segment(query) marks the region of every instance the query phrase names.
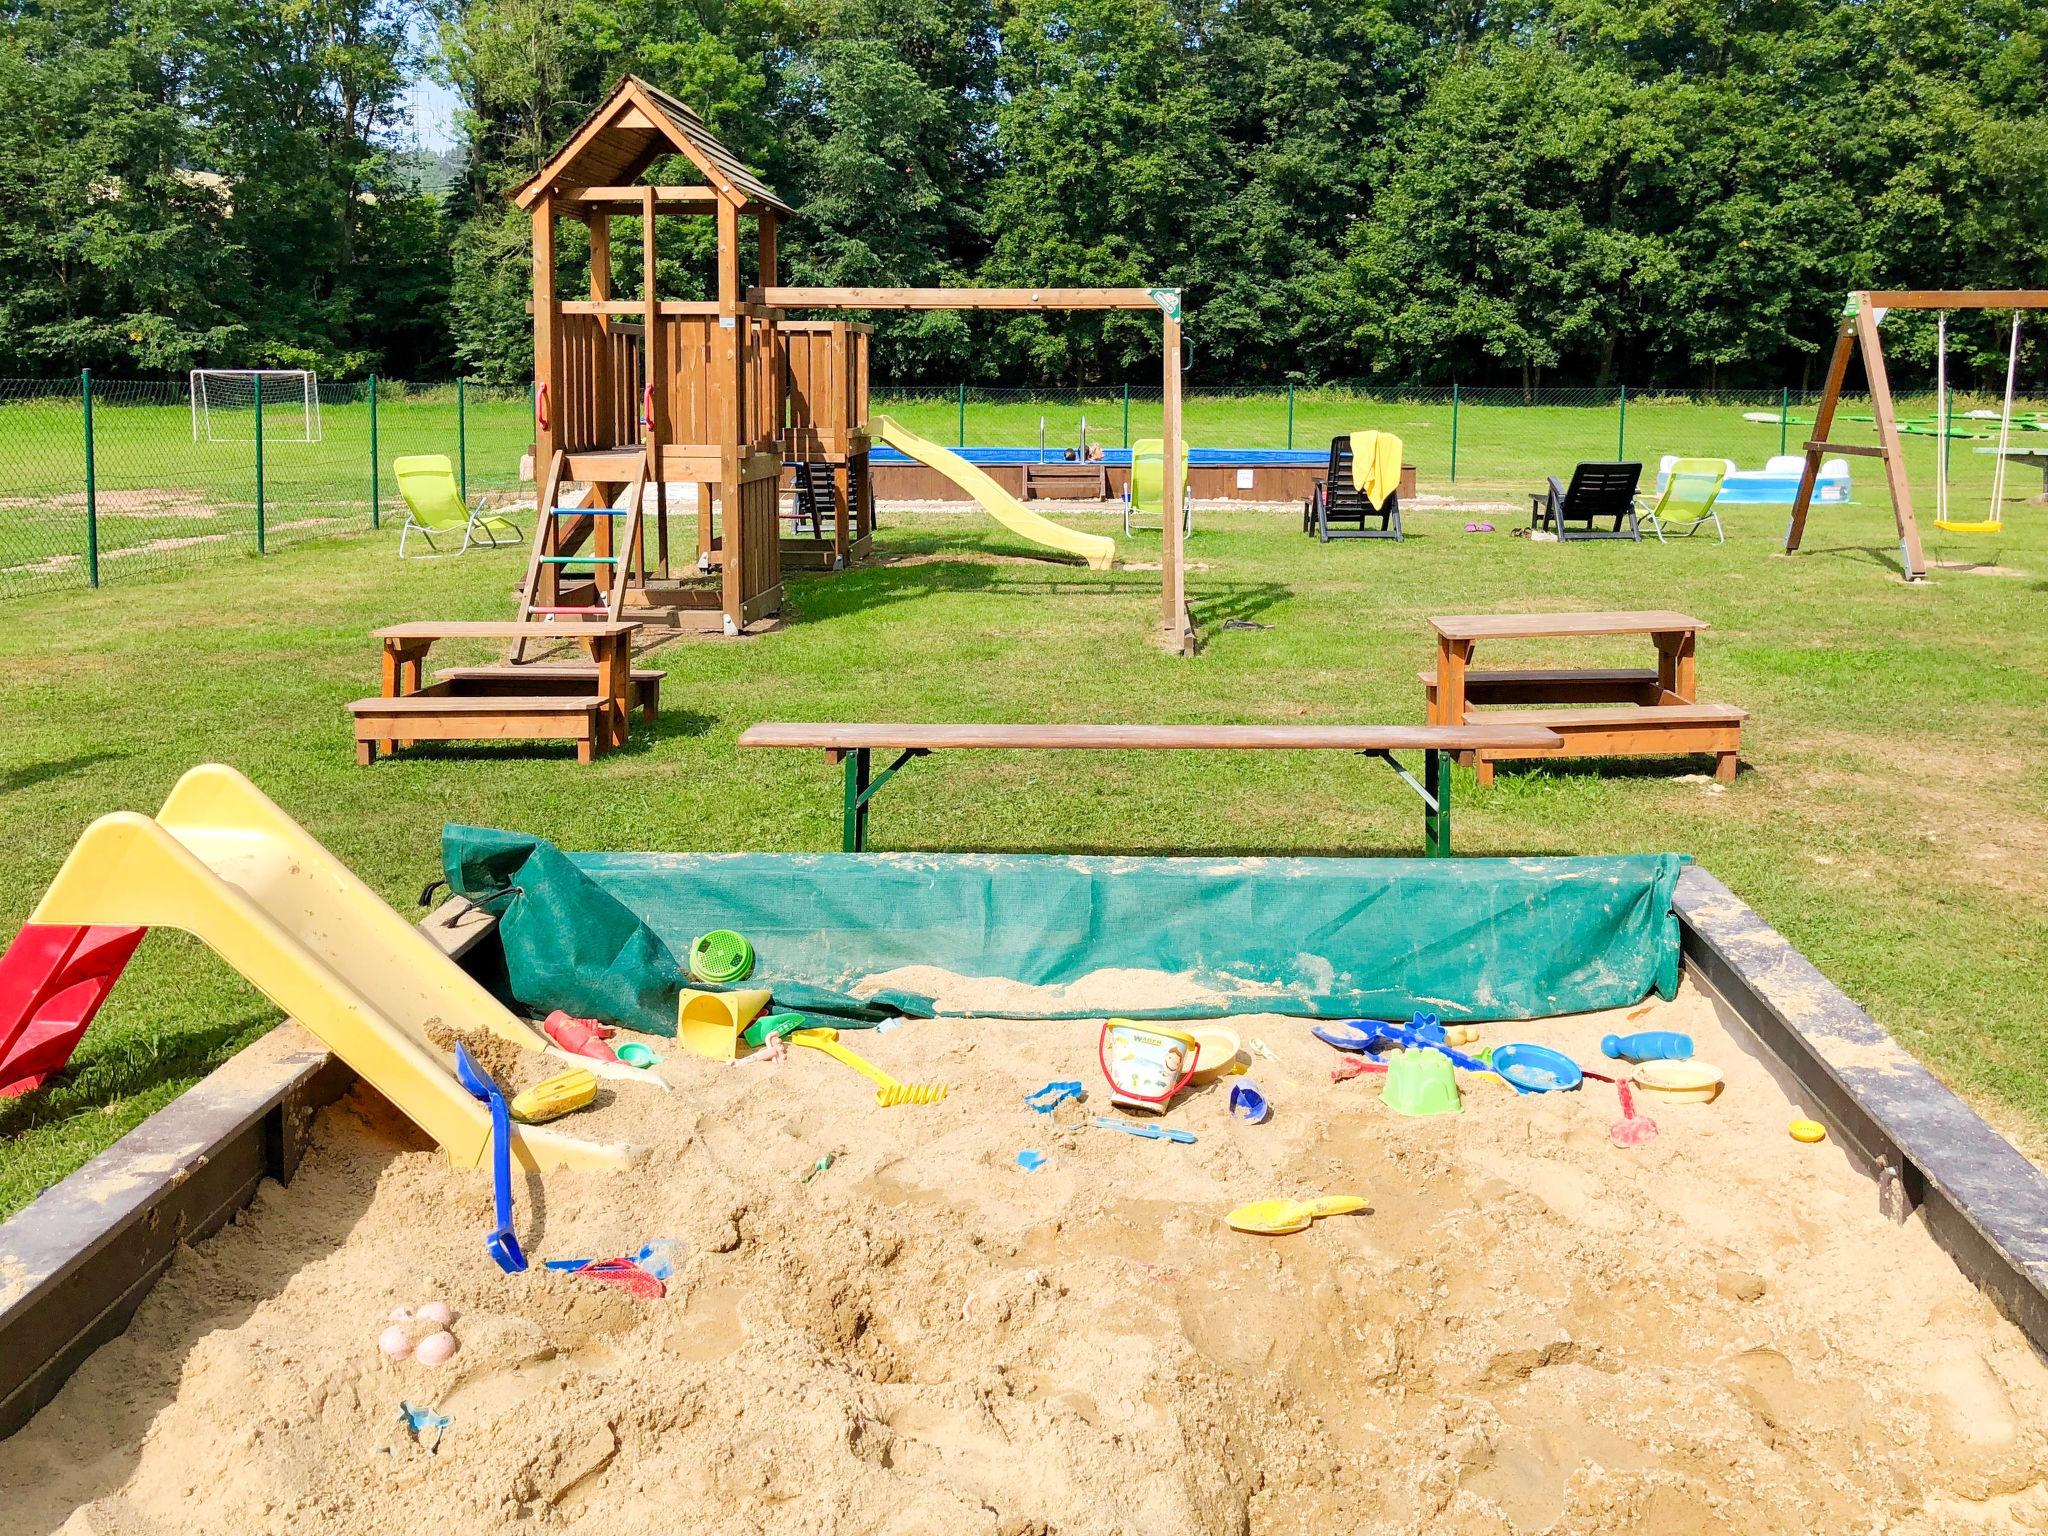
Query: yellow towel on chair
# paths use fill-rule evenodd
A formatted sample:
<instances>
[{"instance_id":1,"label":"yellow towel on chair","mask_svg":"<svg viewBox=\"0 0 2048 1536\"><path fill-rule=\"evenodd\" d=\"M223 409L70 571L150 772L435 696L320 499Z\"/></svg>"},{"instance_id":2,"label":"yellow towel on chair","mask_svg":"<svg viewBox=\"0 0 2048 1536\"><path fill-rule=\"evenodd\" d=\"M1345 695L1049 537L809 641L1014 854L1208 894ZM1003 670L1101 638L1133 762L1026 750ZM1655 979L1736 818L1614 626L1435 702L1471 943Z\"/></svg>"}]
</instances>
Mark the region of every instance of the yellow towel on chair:
<instances>
[{"instance_id":1,"label":"yellow towel on chair","mask_svg":"<svg viewBox=\"0 0 2048 1536\"><path fill-rule=\"evenodd\" d=\"M1353 456L1352 474L1354 485L1365 494L1374 507L1380 507L1399 486L1402 468L1403 442L1397 435L1385 431L1367 430L1350 433Z\"/></svg>"}]
</instances>

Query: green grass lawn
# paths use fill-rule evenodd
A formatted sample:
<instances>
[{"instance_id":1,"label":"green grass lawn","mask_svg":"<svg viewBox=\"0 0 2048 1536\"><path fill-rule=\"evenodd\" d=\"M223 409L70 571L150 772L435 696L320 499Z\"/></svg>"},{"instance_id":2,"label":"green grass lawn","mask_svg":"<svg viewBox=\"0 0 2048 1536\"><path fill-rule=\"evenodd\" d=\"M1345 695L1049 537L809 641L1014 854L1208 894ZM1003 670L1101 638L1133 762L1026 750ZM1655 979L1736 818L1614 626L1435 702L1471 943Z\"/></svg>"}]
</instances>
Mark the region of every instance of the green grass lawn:
<instances>
[{"instance_id":1,"label":"green grass lawn","mask_svg":"<svg viewBox=\"0 0 2048 1536\"><path fill-rule=\"evenodd\" d=\"M1896 579L1888 514L1871 506L1817 512L1806 556L1777 555L1781 509L1736 509L1727 544L1550 546L1457 532L1463 514L1415 513L1406 544L1313 544L1286 513L1202 512L1188 582L1205 649L1188 661L1155 650L1156 574L1044 564L979 515L885 518L880 549L902 561L789 582L789 622L772 634L671 645L660 726L590 769L556 746L424 750L364 771L353 766L345 702L375 687L374 625L410 617L504 617L522 561L516 550L398 565L391 532L199 566L175 578L0 605L0 922L13 931L90 818L119 807L152 810L185 767L210 759L240 767L403 911L436 873L439 827L456 819L533 830L575 849L823 849L837 846L837 780L811 753L738 754L737 732L763 718L1244 721L1421 720L1416 670L1433 655L1425 616L1443 611L1671 606L1710 621L1699 658L1703 695L1751 710L1742 778L1724 792L1702 778L1703 760L1511 768L1483 795L1460 775L1460 853L1685 851L1726 880L1950 1082L2038 1154L2048 1145L2048 1033L2036 995L2048 952L2035 904L2048 884L2048 644L2039 618L2048 570L2048 511L2016 505L2009 535L1932 552L1998 562L2009 574L1942 572L1920 589ZM877 847L1413 853L1420 837L1415 802L1379 765L1323 755L986 755L921 763L877 803ZM276 1021L268 1004L190 940L153 936L58 1087L0 1107L0 1211L14 1209ZM1647 649L1619 642L1496 650L1484 659L1641 659ZM1157 555L1143 536L1123 549L1133 561Z\"/></svg>"}]
</instances>

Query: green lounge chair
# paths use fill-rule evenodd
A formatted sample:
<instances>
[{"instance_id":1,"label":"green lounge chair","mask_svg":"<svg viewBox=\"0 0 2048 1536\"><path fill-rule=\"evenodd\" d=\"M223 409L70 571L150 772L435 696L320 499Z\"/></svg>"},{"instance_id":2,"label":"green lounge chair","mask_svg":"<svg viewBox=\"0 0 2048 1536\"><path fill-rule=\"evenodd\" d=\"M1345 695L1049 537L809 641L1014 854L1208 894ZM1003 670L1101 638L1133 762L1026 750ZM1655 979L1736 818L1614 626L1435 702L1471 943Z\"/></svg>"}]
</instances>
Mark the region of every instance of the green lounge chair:
<instances>
[{"instance_id":1,"label":"green lounge chair","mask_svg":"<svg viewBox=\"0 0 2048 1536\"><path fill-rule=\"evenodd\" d=\"M458 531L463 535L459 553L466 553L473 543L490 547L523 542L526 535L504 514L520 507L487 512L481 497L473 509L465 508L458 490L451 460L445 455L421 455L396 458L393 467L408 513L400 538L399 559L405 558L407 539L417 530L437 554L441 553L435 535L452 538Z\"/></svg>"},{"instance_id":2,"label":"green lounge chair","mask_svg":"<svg viewBox=\"0 0 2048 1536\"><path fill-rule=\"evenodd\" d=\"M1140 439L1133 443L1129 483L1124 496L1124 531L1127 537L1132 533L1134 516L1158 514L1164 523L1164 445L1162 439ZM1192 532L1192 502L1188 468L1189 456L1187 446L1182 444L1182 520L1184 532Z\"/></svg>"},{"instance_id":3,"label":"green lounge chair","mask_svg":"<svg viewBox=\"0 0 2048 1536\"><path fill-rule=\"evenodd\" d=\"M1720 543L1725 543L1725 533L1715 505L1727 470L1726 461L1715 459L1680 459L1673 460L1664 478L1663 489L1653 498L1645 494L1636 497L1639 522L1652 528L1661 543L1667 543L1666 530L1689 537L1711 522Z\"/></svg>"}]
</instances>

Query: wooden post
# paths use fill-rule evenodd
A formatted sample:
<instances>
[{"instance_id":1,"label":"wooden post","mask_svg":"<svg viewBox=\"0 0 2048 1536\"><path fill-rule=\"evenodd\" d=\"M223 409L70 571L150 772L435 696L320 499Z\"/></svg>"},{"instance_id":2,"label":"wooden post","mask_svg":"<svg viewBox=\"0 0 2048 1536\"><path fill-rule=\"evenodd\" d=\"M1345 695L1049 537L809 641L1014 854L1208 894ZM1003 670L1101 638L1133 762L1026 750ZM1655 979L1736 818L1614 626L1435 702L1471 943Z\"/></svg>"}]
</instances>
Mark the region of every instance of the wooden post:
<instances>
[{"instance_id":1,"label":"wooden post","mask_svg":"<svg viewBox=\"0 0 2048 1536\"><path fill-rule=\"evenodd\" d=\"M1879 335L1877 316L1868 293L1859 295L1855 324L1872 401L1901 548L1903 575L1909 583L1926 577L1926 565L1918 530Z\"/></svg>"},{"instance_id":2,"label":"wooden post","mask_svg":"<svg viewBox=\"0 0 2048 1536\"><path fill-rule=\"evenodd\" d=\"M557 298L555 276L556 246L555 211L553 193L543 193L534 206L532 221L533 251L534 357L536 401L534 462L537 478L545 476L556 448L557 436L554 424L561 418L555 351Z\"/></svg>"},{"instance_id":3,"label":"wooden post","mask_svg":"<svg viewBox=\"0 0 2048 1536\"><path fill-rule=\"evenodd\" d=\"M720 197L716 212L718 307L717 326L713 334L711 394L715 431L720 453L719 494L724 522L722 542L722 603L726 633L737 634L741 625L744 590L743 518L740 487L746 352L741 333L740 304L738 210L729 198Z\"/></svg>"},{"instance_id":4,"label":"wooden post","mask_svg":"<svg viewBox=\"0 0 2048 1536\"><path fill-rule=\"evenodd\" d=\"M1181 509L1183 493L1181 379L1181 323L1176 312L1163 319L1163 447L1164 459L1162 524L1162 631L1168 647L1183 654L1191 648L1191 629L1186 612Z\"/></svg>"},{"instance_id":5,"label":"wooden post","mask_svg":"<svg viewBox=\"0 0 2048 1536\"><path fill-rule=\"evenodd\" d=\"M778 257L777 245L778 227L776 215L771 211L763 210L758 217L758 284L764 288L776 285L778 281L777 273Z\"/></svg>"},{"instance_id":6,"label":"wooden post","mask_svg":"<svg viewBox=\"0 0 2048 1536\"><path fill-rule=\"evenodd\" d=\"M600 336L597 365L592 381L592 413L599 435L600 446L619 446L609 437L609 430L618 415L617 382L613 371L610 347L612 316L595 316ZM602 211L591 211L584 216L589 238L589 296L592 301L603 302L611 299L612 283L609 215Z\"/></svg>"},{"instance_id":7,"label":"wooden post","mask_svg":"<svg viewBox=\"0 0 2048 1536\"><path fill-rule=\"evenodd\" d=\"M655 483L656 509L657 570L664 579L670 575L665 475L662 466L662 452L668 429L670 379L667 371L661 331L657 282L656 191L651 185L641 192L643 295L643 332L641 353L648 418L643 430L649 468Z\"/></svg>"}]
</instances>

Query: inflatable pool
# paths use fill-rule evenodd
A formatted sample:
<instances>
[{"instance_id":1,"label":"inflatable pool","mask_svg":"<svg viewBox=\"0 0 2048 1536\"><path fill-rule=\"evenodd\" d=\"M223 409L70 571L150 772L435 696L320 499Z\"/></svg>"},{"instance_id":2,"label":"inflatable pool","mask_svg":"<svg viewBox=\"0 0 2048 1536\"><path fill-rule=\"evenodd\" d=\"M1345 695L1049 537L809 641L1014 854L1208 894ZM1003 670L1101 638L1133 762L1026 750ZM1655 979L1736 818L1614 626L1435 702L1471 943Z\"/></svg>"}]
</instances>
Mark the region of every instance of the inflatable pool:
<instances>
[{"instance_id":1,"label":"inflatable pool","mask_svg":"<svg viewBox=\"0 0 2048 1536\"><path fill-rule=\"evenodd\" d=\"M1805 461L1801 455L1781 455L1770 458L1762 470L1739 470L1733 461L1723 460L1727 470L1718 500L1718 505L1791 505L1795 500ZM1815 486L1814 501L1818 503L1844 503L1851 498L1851 479L1846 459L1836 458L1823 461ZM1660 463L1656 489L1661 492L1677 455L1665 455Z\"/></svg>"}]
</instances>

